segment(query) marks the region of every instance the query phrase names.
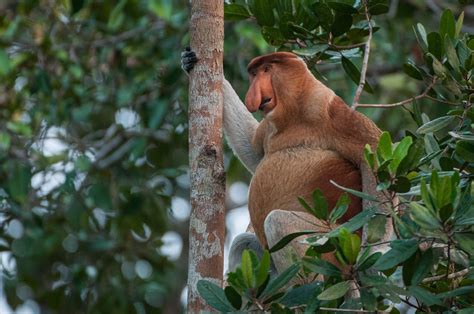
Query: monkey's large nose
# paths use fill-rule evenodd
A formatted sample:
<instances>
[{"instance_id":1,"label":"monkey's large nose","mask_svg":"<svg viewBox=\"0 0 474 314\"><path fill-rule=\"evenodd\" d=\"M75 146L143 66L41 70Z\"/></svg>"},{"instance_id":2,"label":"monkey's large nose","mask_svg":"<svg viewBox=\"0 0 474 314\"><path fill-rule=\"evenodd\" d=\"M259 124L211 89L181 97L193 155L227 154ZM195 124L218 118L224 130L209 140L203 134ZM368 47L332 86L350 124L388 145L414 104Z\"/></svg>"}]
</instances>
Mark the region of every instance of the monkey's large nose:
<instances>
[{"instance_id":1,"label":"monkey's large nose","mask_svg":"<svg viewBox=\"0 0 474 314\"><path fill-rule=\"evenodd\" d=\"M270 97L264 97L262 100L261 104L259 106L259 110L264 111L265 108L267 104L271 102L272 98Z\"/></svg>"}]
</instances>

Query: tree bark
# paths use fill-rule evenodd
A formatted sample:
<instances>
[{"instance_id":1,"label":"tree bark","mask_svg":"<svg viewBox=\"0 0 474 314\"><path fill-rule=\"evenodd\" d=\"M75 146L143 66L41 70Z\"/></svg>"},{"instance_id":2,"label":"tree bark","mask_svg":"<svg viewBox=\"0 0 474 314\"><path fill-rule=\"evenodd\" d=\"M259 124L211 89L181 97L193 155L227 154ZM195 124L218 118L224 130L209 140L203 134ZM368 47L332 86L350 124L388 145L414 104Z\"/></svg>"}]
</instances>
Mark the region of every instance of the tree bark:
<instances>
[{"instance_id":1,"label":"tree bark","mask_svg":"<svg viewBox=\"0 0 474 314\"><path fill-rule=\"evenodd\" d=\"M190 219L189 242L188 297L188 313L196 313L213 310L199 296L197 289L197 282L202 279L210 280L221 287L223 274L223 258L225 227L225 173L223 163L222 130L223 97L222 92L223 70L223 41L224 35L223 12L224 0L192 0L191 5L191 21L190 26L191 46L196 53L199 60L190 74L189 99L189 149L191 181L191 201L192 211Z\"/></svg>"}]
</instances>

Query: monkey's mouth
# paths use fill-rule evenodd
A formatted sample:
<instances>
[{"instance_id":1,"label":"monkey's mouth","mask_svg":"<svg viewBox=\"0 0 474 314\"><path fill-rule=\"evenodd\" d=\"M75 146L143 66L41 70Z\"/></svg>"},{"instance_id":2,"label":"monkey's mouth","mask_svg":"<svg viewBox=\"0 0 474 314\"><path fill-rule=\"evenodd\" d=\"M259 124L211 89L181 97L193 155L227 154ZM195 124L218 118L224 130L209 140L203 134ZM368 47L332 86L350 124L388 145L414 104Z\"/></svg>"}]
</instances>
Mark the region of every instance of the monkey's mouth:
<instances>
[{"instance_id":1,"label":"monkey's mouth","mask_svg":"<svg viewBox=\"0 0 474 314\"><path fill-rule=\"evenodd\" d=\"M264 111L266 113L272 109L268 110L264 110L270 107L267 106L271 103L272 99L271 97L269 98L264 98L259 107L259 110Z\"/></svg>"}]
</instances>

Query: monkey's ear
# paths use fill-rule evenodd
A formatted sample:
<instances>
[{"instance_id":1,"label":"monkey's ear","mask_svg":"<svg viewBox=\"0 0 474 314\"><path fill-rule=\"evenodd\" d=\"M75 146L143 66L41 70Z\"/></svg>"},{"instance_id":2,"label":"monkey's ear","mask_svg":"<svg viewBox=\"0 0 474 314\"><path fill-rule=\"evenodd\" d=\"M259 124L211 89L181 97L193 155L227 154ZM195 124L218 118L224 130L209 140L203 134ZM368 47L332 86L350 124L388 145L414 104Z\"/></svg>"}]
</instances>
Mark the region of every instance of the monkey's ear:
<instances>
[{"instance_id":1,"label":"monkey's ear","mask_svg":"<svg viewBox=\"0 0 474 314\"><path fill-rule=\"evenodd\" d=\"M187 73L188 73L193 69L195 65L198 61L196 54L190 47L186 47L181 53L181 68Z\"/></svg>"}]
</instances>

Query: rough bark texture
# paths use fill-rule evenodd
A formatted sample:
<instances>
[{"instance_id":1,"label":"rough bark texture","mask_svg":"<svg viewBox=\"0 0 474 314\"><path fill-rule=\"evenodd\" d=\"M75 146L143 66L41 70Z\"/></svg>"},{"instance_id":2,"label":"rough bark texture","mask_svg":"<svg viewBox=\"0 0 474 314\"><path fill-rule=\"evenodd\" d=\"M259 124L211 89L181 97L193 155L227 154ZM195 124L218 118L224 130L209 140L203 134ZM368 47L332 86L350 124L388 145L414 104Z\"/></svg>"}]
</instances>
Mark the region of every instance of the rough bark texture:
<instances>
[{"instance_id":1,"label":"rough bark texture","mask_svg":"<svg viewBox=\"0 0 474 314\"><path fill-rule=\"evenodd\" d=\"M223 258L225 227L225 209L224 205L225 195L225 173L223 164L222 141L222 123L223 101L222 90L223 70L222 65L224 32L223 17L223 8L224 2L220 0L192 0L191 5L191 21L190 25L191 47L196 53L199 60L194 69L190 74L189 99L189 143L191 186L191 201L192 211L190 220L189 241L188 300L188 313L197 313L211 310L199 296L197 289L197 282L201 279L209 280L222 286L223 268Z\"/></svg>"}]
</instances>

